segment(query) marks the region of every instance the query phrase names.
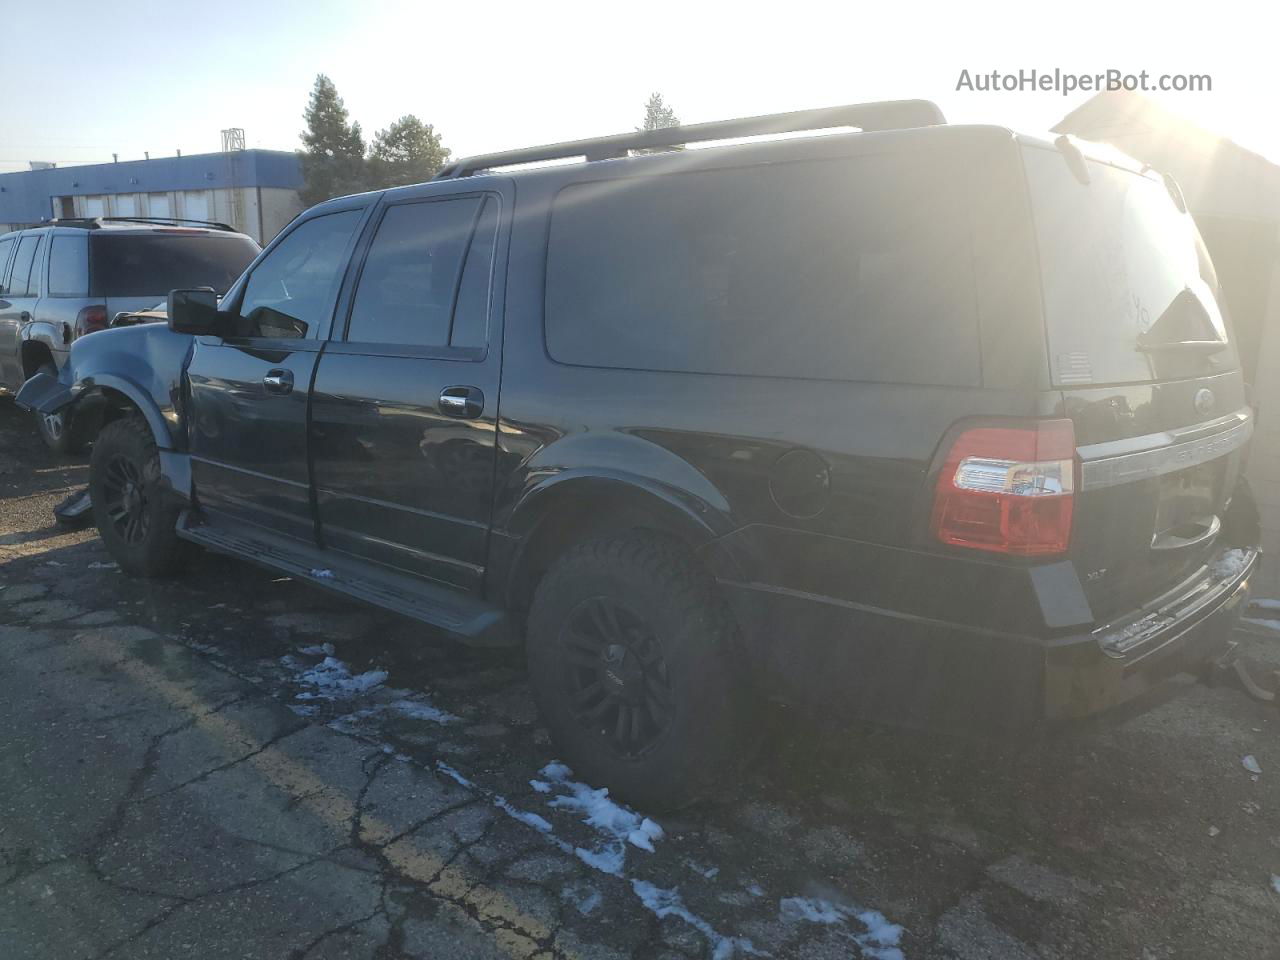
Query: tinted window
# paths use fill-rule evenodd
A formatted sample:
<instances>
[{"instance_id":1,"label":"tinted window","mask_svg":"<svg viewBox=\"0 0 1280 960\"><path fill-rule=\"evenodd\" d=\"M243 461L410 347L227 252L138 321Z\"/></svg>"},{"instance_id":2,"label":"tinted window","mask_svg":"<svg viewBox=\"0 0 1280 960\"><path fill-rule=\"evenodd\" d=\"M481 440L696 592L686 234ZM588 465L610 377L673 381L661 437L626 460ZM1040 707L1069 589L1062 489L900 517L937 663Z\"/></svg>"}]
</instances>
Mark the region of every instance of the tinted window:
<instances>
[{"instance_id":1,"label":"tinted window","mask_svg":"<svg viewBox=\"0 0 1280 960\"><path fill-rule=\"evenodd\" d=\"M282 338L314 337L319 335L324 320L331 316L347 258L347 249L362 214L358 209L316 217L299 224L255 268L248 281L239 311L241 322L237 333L242 336Z\"/></svg>"},{"instance_id":2,"label":"tinted window","mask_svg":"<svg viewBox=\"0 0 1280 960\"><path fill-rule=\"evenodd\" d=\"M1138 349L1142 346L1190 340L1228 340L1227 326L1213 270L1190 215L1179 211L1163 181L1089 161L1090 184L1079 184L1057 151L1026 149L1025 160L1040 255L1046 324L1053 380L1057 385L1121 383L1206 373L1210 362L1202 353ZM1237 364L1233 349L1229 347L1213 356L1216 370L1229 369Z\"/></svg>"},{"instance_id":3,"label":"tinted window","mask_svg":"<svg viewBox=\"0 0 1280 960\"><path fill-rule=\"evenodd\" d=\"M484 347L487 343L489 310L492 286L494 256L498 218L498 201L491 197L486 199L477 222L474 238L465 261L449 344L456 347Z\"/></svg>"},{"instance_id":4,"label":"tinted window","mask_svg":"<svg viewBox=\"0 0 1280 960\"><path fill-rule=\"evenodd\" d=\"M15 256L9 284L8 294L13 297L34 296L38 288L38 279L33 268L40 242L43 238L39 235L27 235L20 238Z\"/></svg>"},{"instance_id":5,"label":"tinted window","mask_svg":"<svg viewBox=\"0 0 1280 960\"><path fill-rule=\"evenodd\" d=\"M479 198L469 197L395 205L386 210L368 253L355 296L347 336L348 341L436 347L449 345L463 264L483 201Z\"/></svg>"},{"instance_id":6,"label":"tinted window","mask_svg":"<svg viewBox=\"0 0 1280 960\"><path fill-rule=\"evenodd\" d=\"M560 193L553 210L547 272L546 333L550 354L567 363L680 371L970 385L979 380L979 353L969 220L956 166L901 156L878 155L859 158L773 165L574 185Z\"/></svg>"},{"instance_id":7,"label":"tinted window","mask_svg":"<svg viewBox=\"0 0 1280 960\"><path fill-rule=\"evenodd\" d=\"M6 269L13 247L15 241L13 237L0 240L0 293L5 293L5 277Z\"/></svg>"},{"instance_id":8,"label":"tinted window","mask_svg":"<svg viewBox=\"0 0 1280 960\"><path fill-rule=\"evenodd\" d=\"M49 296L63 296L82 297L88 295L88 242L86 236L59 236L52 237L50 249L49 276Z\"/></svg>"},{"instance_id":9,"label":"tinted window","mask_svg":"<svg viewBox=\"0 0 1280 960\"><path fill-rule=\"evenodd\" d=\"M209 286L224 294L258 253L259 247L249 238L211 234L158 234L101 234L93 236L91 243L91 285L93 295L101 297L129 297L152 296L161 299L172 289Z\"/></svg>"}]
</instances>

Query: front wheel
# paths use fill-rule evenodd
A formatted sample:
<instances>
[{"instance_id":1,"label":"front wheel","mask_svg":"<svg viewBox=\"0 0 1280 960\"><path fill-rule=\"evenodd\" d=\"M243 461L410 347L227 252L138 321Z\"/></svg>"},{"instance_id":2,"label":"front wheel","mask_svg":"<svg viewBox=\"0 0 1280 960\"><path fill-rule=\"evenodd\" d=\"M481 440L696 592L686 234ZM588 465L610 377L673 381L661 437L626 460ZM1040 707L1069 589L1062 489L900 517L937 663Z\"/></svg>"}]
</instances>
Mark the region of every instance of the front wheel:
<instances>
[{"instance_id":1,"label":"front wheel","mask_svg":"<svg viewBox=\"0 0 1280 960\"><path fill-rule=\"evenodd\" d=\"M134 576L161 577L176 573L181 567L186 545L177 536L176 527L179 510L162 488L158 451L149 430L138 417L125 417L108 423L100 432L94 444L90 464L89 486L94 519L105 546L124 571Z\"/></svg>"},{"instance_id":2,"label":"front wheel","mask_svg":"<svg viewBox=\"0 0 1280 960\"><path fill-rule=\"evenodd\" d=\"M67 455L76 453L83 449L83 442L73 429L73 419L66 411L53 414L44 414L37 411L34 414L38 433L48 449L56 454ZM38 371L56 377L58 372L53 364L47 364Z\"/></svg>"},{"instance_id":3,"label":"front wheel","mask_svg":"<svg viewBox=\"0 0 1280 960\"><path fill-rule=\"evenodd\" d=\"M743 761L742 671L732 652L736 633L731 618L710 577L682 547L656 536L639 535L595 540L575 546L548 571L536 590L527 630L527 656L532 687L541 715L565 759L583 780L608 786L618 796L651 810L674 809L730 787Z\"/></svg>"}]
</instances>

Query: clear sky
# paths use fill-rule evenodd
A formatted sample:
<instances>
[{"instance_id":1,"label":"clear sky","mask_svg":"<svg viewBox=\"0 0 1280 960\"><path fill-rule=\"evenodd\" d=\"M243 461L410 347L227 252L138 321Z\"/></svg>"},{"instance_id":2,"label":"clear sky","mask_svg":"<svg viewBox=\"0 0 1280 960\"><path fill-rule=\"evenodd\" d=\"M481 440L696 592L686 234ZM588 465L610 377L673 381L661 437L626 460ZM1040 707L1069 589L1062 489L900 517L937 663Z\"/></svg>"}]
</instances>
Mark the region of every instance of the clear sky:
<instances>
[{"instance_id":1,"label":"clear sky","mask_svg":"<svg viewBox=\"0 0 1280 960\"><path fill-rule=\"evenodd\" d=\"M639 125L648 93L660 90L683 121L691 122L876 99L922 97L937 100L950 120L1004 123L1028 131L1044 130L1088 97L1084 94L956 92L960 70L1013 72L1019 69L1211 74L1213 92L1158 95L1168 107L1280 161L1275 44L1270 4L1094 3L841 3L555 2L414 3L407 0L220 0L196 4L180 0L5 0L5 76L0 104L0 170L25 169L28 159L72 162L125 159L220 150L220 128L243 126L249 147L295 149L308 93L317 72L328 73L368 137L404 113L414 113L435 126L455 155L617 132Z\"/></svg>"}]
</instances>

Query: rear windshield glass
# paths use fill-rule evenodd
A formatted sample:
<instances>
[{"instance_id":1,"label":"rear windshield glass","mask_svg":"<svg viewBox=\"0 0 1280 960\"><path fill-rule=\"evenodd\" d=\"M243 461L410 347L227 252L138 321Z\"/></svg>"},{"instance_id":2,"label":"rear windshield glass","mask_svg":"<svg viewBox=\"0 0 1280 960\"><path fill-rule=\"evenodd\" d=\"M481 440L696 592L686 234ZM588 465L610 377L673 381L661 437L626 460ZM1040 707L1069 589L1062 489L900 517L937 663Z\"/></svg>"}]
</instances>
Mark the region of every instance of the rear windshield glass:
<instances>
[{"instance_id":1,"label":"rear windshield glass","mask_svg":"<svg viewBox=\"0 0 1280 960\"><path fill-rule=\"evenodd\" d=\"M172 289L212 286L220 295L227 290L257 254L259 249L253 241L244 237L201 234L140 234L100 235L92 238L90 275L93 295L105 297L165 296Z\"/></svg>"},{"instance_id":2,"label":"rear windshield glass","mask_svg":"<svg viewBox=\"0 0 1280 960\"><path fill-rule=\"evenodd\" d=\"M1180 211L1163 181L1089 160L1089 184L1080 184L1059 152L1028 147L1024 152L1040 254L1050 365L1056 386L1141 382L1204 374L1210 355L1216 372L1235 367L1236 360L1213 269L1191 216ZM1188 345L1209 341L1228 345L1211 354Z\"/></svg>"},{"instance_id":3,"label":"rear windshield glass","mask_svg":"<svg viewBox=\"0 0 1280 960\"><path fill-rule=\"evenodd\" d=\"M920 157L873 155L574 184L560 192L553 209L547 266L546 339L553 358L572 364L671 371L957 385L978 384L980 370L970 228L965 191L956 184L954 166Z\"/></svg>"}]
</instances>

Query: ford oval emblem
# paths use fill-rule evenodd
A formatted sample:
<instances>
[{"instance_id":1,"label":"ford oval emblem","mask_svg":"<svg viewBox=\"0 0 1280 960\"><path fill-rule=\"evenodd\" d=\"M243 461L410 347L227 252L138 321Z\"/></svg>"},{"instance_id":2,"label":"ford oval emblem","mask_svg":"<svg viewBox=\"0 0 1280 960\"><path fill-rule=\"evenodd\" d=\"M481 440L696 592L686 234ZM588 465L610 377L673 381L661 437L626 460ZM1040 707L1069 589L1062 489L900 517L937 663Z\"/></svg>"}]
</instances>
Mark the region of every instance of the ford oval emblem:
<instances>
[{"instance_id":1,"label":"ford oval emblem","mask_svg":"<svg viewBox=\"0 0 1280 960\"><path fill-rule=\"evenodd\" d=\"M1213 411L1216 403L1216 399L1213 391L1207 388L1201 388L1195 393L1193 402L1195 409L1200 415L1206 416Z\"/></svg>"}]
</instances>

